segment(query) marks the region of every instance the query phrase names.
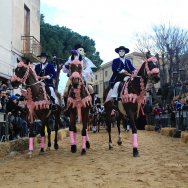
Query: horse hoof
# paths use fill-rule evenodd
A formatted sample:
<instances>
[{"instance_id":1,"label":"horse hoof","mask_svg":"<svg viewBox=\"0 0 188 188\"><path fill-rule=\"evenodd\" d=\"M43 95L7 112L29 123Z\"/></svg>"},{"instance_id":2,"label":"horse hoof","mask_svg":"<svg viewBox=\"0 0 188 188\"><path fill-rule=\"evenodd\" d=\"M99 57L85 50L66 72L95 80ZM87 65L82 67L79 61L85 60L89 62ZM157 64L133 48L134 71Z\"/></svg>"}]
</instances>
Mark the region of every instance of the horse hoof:
<instances>
[{"instance_id":1,"label":"horse hoof","mask_svg":"<svg viewBox=\"0 0 188 188\"><path fill-rule=\"evenodd\" d=\"M77 146L75 145L71 145L71 151L72 153L76 153L77 149Z\"/></svg>"},{"instance_id":2,"label":"horse hoof","mask_svg":"<svg viewBox=\"0 0 188 188\"><path fill-rule=\"evenodd\" d=\"M56 150L60 149L59 148L58 144L54 144L54 149Z\"/></svg>"},{"instance_id":3,"label":"horse hoof","mask_svg":"<svg viewBox=\"0 0 188 188\"><path fill-rule=\"evenodd\" d=\"M82 155L86 155L86 149L82 149L81 154Z\"/></svg>"},{"instance_id":4,"label":"horse hoof","mask_svg":"<svg viewBox=\"0 0 188 188\"><path fill-rule=\"evenodd\" d=\"M122 141L117 141L118 146L119 145L122 145Z\"/></svg>"},{"instance_id":5,"label":"horse hoof","mask_svg":"<svg viewBox=\"0 0 188 188\"><path fill-rule=\"evenodd\" d=\"M137 148L133 148L133 157L139 157L139 153Z\"/></svg>"},{"instance_id":6,"label":"horse hoof","mask_svg":"<svg viewBox=\"0 0 188 188\"><path fill-rule=\"evenodd\" d=\"M111 150L113 148L112 143L109 143L109 150Z\"/></svg>"},{"instance_id":7,"label":"horse hoof","mask_svg":"<svg viewBox=\"0 0 188 188\"><path fill-rule=\"evenodd\" d=\"M31 159L32 157L32 153L34 152L30 151L28 153L28 158Z\"/></svg>"},{"instance_id":8,"label":"horse hoof","mask_svg":"<svg viewBox=\"0 0 188 188\"><path fill-rule=\"evenodd\" d=\"M86 141L86 148L89 149L90 149L90 145L89 141Z\"/></svg>"},{"instance_id":9,"label":"horse hoof","mask_svg":"<svg viewBox=\"0 0 188 188\"><path fill-rule=\"evenodd\" d=\"M39 155L44 155L44 148L40 148L42 149L40 150Z\"/></svg>"},{"instance_id":10,"label":"horse hoof","mask_svg":"<svg viewBox=\"0 0 188 188\"><path fill-rule=\"evenodd\" d=\"M48 143L48 147L50 148L51 147L51 143Z\"/></svg>"}]
</instances>

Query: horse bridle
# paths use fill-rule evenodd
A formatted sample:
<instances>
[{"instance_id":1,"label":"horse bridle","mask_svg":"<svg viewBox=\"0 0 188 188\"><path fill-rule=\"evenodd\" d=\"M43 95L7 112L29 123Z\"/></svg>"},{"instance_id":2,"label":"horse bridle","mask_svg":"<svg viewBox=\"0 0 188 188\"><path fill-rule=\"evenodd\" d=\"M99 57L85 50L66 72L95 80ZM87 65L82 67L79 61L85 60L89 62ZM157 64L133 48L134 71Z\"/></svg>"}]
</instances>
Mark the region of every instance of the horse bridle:
<instances>
[{"instance_id":1,"label":"horse bridle","mask_svg":"<svg viewBox=\"0 0 188 188\"><path fill-rule=\"evenodd\" d=\"M21 78L16 75L15 74L12 78L12 80L21 82L21 83L27 87L29 87L37 84L42 82L44 79L41 79L41 80L29 85L25 84L26 80L28 79L29 71L31 67L30 64L26 65L22 60L21 62L19 62L17 66L18 68L23 67L27 68L27 69L23 77Z\"/></svg>"}]
</instances>

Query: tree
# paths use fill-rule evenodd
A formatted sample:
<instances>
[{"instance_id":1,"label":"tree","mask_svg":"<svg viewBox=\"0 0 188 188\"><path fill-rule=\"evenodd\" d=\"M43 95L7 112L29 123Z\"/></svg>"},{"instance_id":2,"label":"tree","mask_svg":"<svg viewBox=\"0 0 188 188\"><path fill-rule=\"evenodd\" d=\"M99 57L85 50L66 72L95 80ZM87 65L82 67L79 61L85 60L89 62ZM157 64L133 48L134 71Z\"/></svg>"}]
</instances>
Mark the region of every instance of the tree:
<instances>
[{"instance_id":1,"label":"tree","mask_svg":"<svg viewBox=\"0 0 188 188\"><path fill-rule=\"evenodd\" d=\"M161 25L157 26L154 26L153 29L154 33L152 35L148 35L146 34L142 36L137 35L137 49L142 52L144 52L150 50L153 54L157 54L161 62L160 65L161 80L163 81L162 85L163 85L168 82L170 85L172 84L173 72L177 72L176 78L179 79L180 72L180 68L184 68L184 66L181 62L181 58L183 54L187 52L188 48L188 32L184 30L177 27ZM167 80L167 72L168 76L169 80ZM168 72L165 70L168 69Z\"/></svg>"},{"instance_id":2,"label":"tree","mask_svg":"<svg viewBox=\"0 0 188 188\"><path fill-rule=\"evenodd\" d=\"M87 36L83 36L63 26L61 27L57 25L53 26L47 23L45 23L44 19L44 15L41 14L41 20L40 18L41 24L40 30L41 36L41 40L42 50L47 52L51 58L55 55L59 58L63 59L67 59L70 55L70 51L73 49L76 44L81 43L84 47L86 52L86 56L92 60L94 64L98 67L102 64L103 61L101 60L99 52L96 51L95 45L95 41Z\"/></svg>"},{"instance_id":3,"label":"tree","mask_svg":"<svg viewBox=\"0 0 188 188\"><path fill-rule=\"evenodd\" d=\"M166 64L168 64L169 81L170 85L172 83L173 71L176 71L177 73L177 79L179 79L180 71L179 73L180 67L180 60L182 55L187 52L186 51L188 46L188 32L181 29L177 27L171 27L170 24L168 28L164 25L159 25L161 26L155 26L154 29L155 35L154 39L156 43L156 47L162 52L161 55L163 55L164 61L166 61ZM181 68L183 65L182 63Z\"/></svg>"}]
</instances>

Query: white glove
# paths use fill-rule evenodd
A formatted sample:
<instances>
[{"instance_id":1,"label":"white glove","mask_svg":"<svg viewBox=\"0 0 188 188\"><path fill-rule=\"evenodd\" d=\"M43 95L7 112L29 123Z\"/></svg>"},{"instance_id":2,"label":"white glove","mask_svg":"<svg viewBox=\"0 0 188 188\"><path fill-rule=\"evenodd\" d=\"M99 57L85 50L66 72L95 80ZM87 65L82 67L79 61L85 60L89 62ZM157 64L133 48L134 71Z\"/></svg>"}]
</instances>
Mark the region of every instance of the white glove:
<instances>
[{"instance_id":1,"label":"white glove","mask_svg":"<svg viewBox=\"0 0 188 188\"><path fill-rule=\"evenodd\" d=\"M126 72L123 68L119 73L122 74L120 73L125 73Z\"/></svg>"}]
</instances>

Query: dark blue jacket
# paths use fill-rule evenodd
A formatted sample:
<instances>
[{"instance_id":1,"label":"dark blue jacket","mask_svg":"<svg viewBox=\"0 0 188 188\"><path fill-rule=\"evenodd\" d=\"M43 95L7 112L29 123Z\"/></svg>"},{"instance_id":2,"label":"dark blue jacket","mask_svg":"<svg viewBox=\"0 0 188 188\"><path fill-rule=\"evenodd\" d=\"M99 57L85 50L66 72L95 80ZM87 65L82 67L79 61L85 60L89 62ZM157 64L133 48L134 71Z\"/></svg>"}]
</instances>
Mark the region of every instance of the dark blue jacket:
<instances>
[{"instance_id":1,"label":"dark blue jacket","mask_svg":"<svg viewBox=\"0 0 188 188\"><path fill-rule=\"evenodd\" d=\"M119 73L121 70L125 70L131 74L133 73L131 72L135 70L135 69L132 64L130 60L129 59L125 59L125 62L123 63L120 58L117 58L113 60L112 64L112 68L113 74L110 80L110 85L112 88L114 84L116 81L117 76L118 78Z\"/></svg>"},{"instance_id":2,"label":"dark blue jacket","mask_svg":"<svg viewBox=\"0 0 188 188\"><path fill-rule=\"evenodd\" d=\"M42 64L38 64L35 66L35 70L37 75L42 77L43 76L48 76L49 74L50 78L51 79L45 79L44 82L46 85L46 86L50 87L54 87L53 79L55 79L57 75L57 73L56 72L53 64L47 63L43 70L42 69Z\"/></svg>"}]
</instances>

